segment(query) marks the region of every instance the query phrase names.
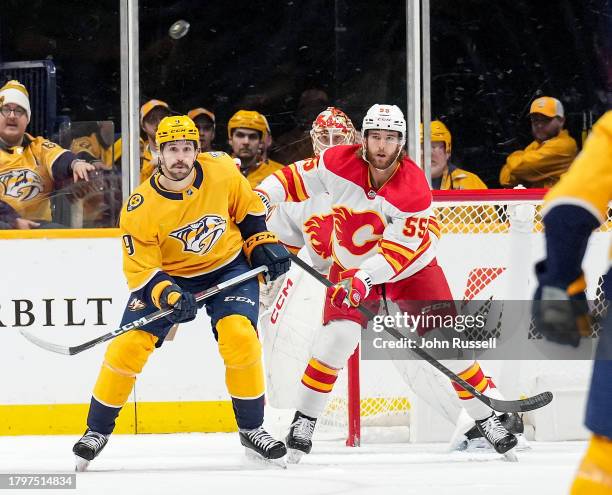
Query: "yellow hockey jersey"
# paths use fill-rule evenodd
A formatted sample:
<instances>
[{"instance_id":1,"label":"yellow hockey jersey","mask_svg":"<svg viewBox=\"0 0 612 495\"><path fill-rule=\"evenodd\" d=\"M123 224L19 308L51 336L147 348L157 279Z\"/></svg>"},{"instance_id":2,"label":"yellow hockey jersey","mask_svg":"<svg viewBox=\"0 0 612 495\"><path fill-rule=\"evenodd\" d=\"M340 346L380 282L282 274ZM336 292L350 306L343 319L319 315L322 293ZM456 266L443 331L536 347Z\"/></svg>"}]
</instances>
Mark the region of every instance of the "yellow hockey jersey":
<instances>
[{"instance_id":1,"label":"yellow hockey jersey","mask_svg":"<svg viewBox=\"0 0 612 495\"><path fill-rule=\"evenodd\" d=\"M122 209L120 223L123 239L123 267L130 290L137 290L145 286L160 270L171 276L192 277L216 270L228 264L238 256L243 246L243 239L238 225L248 215L265 216L265 208L244 177L239 173L234 162L227 154L220 152L201 153L195 165L196 174L193 183L181 192L172 192L164 189L159 183L159 174L155 174L135 190Z\"/></svg>"},{"instance_id":2,"label":"yellow hockey jersey","mask_svg":"<svg viewBox=\"0 0 612 495\"><path fill-rule=\"evenodd\" d=\"M607 219L608 205L612 198L612 111L609 111L598 120L586 141L583 149L567 172L556 186L550 190L545 199L543 214L554 206L562 204L570 204L580 206L586 209L603 223Z\"/></svg>"},{"instance_id":3,"label":"yellow hockey jersey","mask_svg":"<svg viewBox=\"0 0 612 495\"><path fill-rule=\"evenodd\" d=\"M259 162L257 166L252 168L248 170L246 177L249 183L253 188L261 182L267 177L273 173L285 167L281 164L269 159L264 161Z\"/></svg>"},{"instance_id":4,"label":"yellow hockey jersey","mask_svg":"<svg viewBox=\"0 0 612 495\"><path fill-rule=\"evenodd\" d=\"M50 194L55 190L54 171L58 172L55 176L65 176L70 173L68 167L75 157L72 153L56 144L42 137L34 137L25 133L22 145L12 147L0 146L0 200L8 204L17 212L20 217L35 220L51 221ZM54 168L58 162L63 169L60 173Z\"/></svg>"}]
</instances>

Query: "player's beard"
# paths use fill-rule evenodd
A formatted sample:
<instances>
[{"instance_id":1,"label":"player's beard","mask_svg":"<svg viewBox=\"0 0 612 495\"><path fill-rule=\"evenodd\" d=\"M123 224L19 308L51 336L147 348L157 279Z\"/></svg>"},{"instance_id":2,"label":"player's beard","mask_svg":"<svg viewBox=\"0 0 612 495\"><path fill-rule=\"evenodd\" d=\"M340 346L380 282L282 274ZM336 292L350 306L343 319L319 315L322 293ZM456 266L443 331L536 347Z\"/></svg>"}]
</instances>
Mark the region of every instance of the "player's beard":
<instances>
[{"instance_id":1,"label":"player's beard","mask_svg":"<svg viewBox=\"0 0 612 495\"><path fill-rule=\"evenodd\" d=\"M400 149L398 149L391 154L383 158L377 156L376 153L372 153L366 146L366 160L374 169L383 171L387 169L395 163L399 155Z\"/></svg>"},{"instance_id":2,"label":"player's beard","mask_svg":"<svg viewBox=\"0 0 612 495\"><path fill-rule=\"evenodd\" d=\"M175 181L179 181L184 179L188 177L191 173L193 169L193 164L190 166L185 163L186 162L178 161L169 166L163 163L162 167L164 175L170 179Z\"/></svg>"}]
</instances>

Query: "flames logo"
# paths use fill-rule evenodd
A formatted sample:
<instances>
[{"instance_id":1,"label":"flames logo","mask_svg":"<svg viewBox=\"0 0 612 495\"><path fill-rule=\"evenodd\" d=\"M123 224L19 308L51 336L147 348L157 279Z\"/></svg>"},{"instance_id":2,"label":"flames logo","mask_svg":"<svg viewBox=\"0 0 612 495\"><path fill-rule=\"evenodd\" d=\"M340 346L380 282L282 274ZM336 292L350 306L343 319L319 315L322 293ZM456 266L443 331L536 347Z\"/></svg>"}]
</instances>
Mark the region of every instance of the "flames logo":
<instances>
[{"instance_id":1,"label":"flames logo","mask_svg":"<svg viewBox=\"0 0 612 495\"><path fill-rule=\"evenodd\" d=\"M334 217L334 225L335 235L339 245L343 247L353 254L359 256L367 253L376 246L377 242L383 234L385 225L380 216L375 211L370 211L356 212L345 207L333 207Z\"/></svg>"},{"instance_id":2,"label":"flames logo","mask_svg":"<svg viewBox=\"0 0 612 495\"><path fill-rule=\"evenodd\" d=\"M331 257L332 253L332 236L334 228L334 219L333 214L329 214L325 215L312 215L304 224L304 231L309 237L311 246L316 253L324 259Z\"/></svg>"},{"instance_id":3,"label":"flames logo","mask_svg":"<svg viewBox=\"0 0 612 495\"><path fill-rule=\"evenodd\" d=\"M224 233L227 227L227 221L218 215L206 215L193 223L187 225L171 232L169 235L179 240L183 243L183 250L187 252L203 255L209 252Z\"/></svg>"},{"instance_id":4,"label":"flames logo","mask_svg":"<svg viewBox=\"0 0 612 495\"><path fill-rule=\"evenodd\" d=\"M18 199L22 201L26 201L34 198L42 192L43 188L43 183L41 177L30 169L18 169L9 171L0 175L0 184L3 195Z\"/></svg>"}]
</instances>

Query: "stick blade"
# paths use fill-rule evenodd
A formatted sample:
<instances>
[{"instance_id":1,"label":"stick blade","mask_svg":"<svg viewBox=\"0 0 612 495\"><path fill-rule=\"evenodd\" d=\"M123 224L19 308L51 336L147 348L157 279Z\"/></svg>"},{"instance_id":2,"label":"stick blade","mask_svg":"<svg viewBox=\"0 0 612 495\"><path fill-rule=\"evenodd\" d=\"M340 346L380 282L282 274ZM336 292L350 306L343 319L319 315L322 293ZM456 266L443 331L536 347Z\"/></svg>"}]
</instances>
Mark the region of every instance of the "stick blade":
<instances>
[{"instance_id":1,"label":"stick blade","mask_svg":"<svg viewBox=\"0 0 612 495\"><path fill-rule=\"evenodd\" d=\"M43 349L56 353L66 355L72 355L71 348L66 346L61 345L48 342L37 337L33 335L22 329L19 329L20 332L24 338L25 338L35 345Z\"/></svg>"},{"instance_id":2,"label":"stick blade","mask_svg":"<svg viewBox=\"0 0 612 495\"><path fill-rule=\"evenodd\" d=\"M489 398L489 406L493 409L499 412L526 412L538 409L543 407L550 403L553 399L553 395L551 391L547 391L528 398L516 400L500 400Z\"/></svg>"}]
</instances>

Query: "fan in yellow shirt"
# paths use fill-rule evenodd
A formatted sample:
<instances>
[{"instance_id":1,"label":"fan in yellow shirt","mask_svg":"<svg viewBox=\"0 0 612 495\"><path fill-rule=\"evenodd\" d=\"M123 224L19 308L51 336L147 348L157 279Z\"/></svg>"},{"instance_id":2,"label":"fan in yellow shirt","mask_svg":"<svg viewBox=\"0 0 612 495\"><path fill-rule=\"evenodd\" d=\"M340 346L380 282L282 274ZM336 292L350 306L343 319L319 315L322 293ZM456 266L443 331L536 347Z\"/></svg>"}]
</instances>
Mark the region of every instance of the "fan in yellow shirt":
<instances>
[{"instance_id":1,"label":"fan in yellow shirt","mask_svg":"<svg viewBox=\"0 0 612 495\"><path fill-rule=\"evenodd\" d=\"M530 108L530 114L532 133L535 140L524 149L516 151L509 155L501 170L499 180L501 185L513 187L520 184L531 188L552 187L567 170L577 154L577 146L575 141L563 127L565 122L564 109L560 101L551 97L544 96L533 101Z\"/></svg>"}]
</instances>

